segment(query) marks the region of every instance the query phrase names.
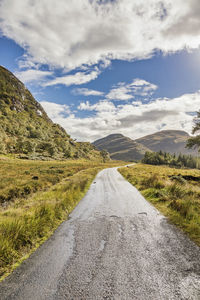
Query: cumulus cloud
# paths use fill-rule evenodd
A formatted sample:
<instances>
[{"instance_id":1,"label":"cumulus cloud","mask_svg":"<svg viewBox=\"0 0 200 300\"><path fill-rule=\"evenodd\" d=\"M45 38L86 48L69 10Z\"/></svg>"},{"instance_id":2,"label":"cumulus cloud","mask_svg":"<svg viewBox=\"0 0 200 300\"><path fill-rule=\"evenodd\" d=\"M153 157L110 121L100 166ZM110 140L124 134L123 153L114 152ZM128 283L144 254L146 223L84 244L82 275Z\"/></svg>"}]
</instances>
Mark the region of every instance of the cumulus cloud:
<instances>
[{"instance_id":1,"label":"cumulus cloud","mask_svg":"<svg viewBox=\"0 0 200 300\"><path fill-rule=\"evenodd\" d=\"M60 124L75 138L86 141L88 140L93 141L96 139L112 133L121 133L132 138L137 138L161 130L171 129L184 130L191 134L194 115L195 111L199 110L200 104L200 92L190 94L185 94L180 97L170 99L166 98L158 99L149 103L142 103L139 101L122 105L113 104L110 100L103 100L93 104L88 101L79 103L78 109L84 111L90 111L91 116L81 118L76 116L72 111L68 116L63 116L63 108L65 111L64 105L59 105L61 112L61 114L58 109L56 115L54 107L51 108L54 114L53 121Z\"/></svg>"},{"instance_id":2,"label":"cumulus cloud","mask_svg":"<svg viewBox=\"0 0 200 300\"><path fill-rule=\"evenodd\" d=\"M160 121L161 121L168 116L177 116L177 112L171 110L167 110L151 109L153 110L145 111L140 115L132 115L134 114L126 115L126 116L119 119L121 126L127 128L131 127L133 125L146 122L149 123Z\"/></svg>"},{"instance_id":3,"label":"cumulus cloud","mask_svg":"<svg viewBox=\"0 0 200 300\"><path fill-rule=\"evenodd\" d=\"M91 96L100 96L104 95L104 93L100 91L88 89L89 88L77 88L75 89L71 92L75 95Z\"/></svg>"},{"instance_id":4,"label":"cumulus cloud","mask_svg":"<svg viewBox=\"0 0 200 300\"><path fill-rule=\"evenodd\" d=\"M78 67L89 66L94 65L100 62L104 67L108 66L112 59L116 59L129 60L147 58L153 55L156 49L165 53L182 50L186 48L191 49L199 48L200 42L200 20L199 15L200 11L199 0L189 0L185 1L179 0L150 0L146 1L134 0L99 1L89 0L60 0L56 2L56 6L54 0L23 0L19 1L7 0L0 0L0 25L2 34L14 40L26 50L26 57L23 59L33 63L46 64L52 67L62 68L66 70L72 70ZM70 82L70 79L60 78L60 82Z\"/></svg>"},{"instance_id":5,"label":"cumulus cloud","mask_svg":"<svg viewBox=\"0 0 200 300\"><path fill-rule=\"evenodd\" d=\"M139 79L135 79L129 86L132 90L135 95L146 96L151 95L156 91L158 87L156 85L146 81L147 80Z\"/></svg>"},{"instance_id":6,"label":"cumulus cloud","mask_svg":"<svg viewBox=\"0 0 200 300\"><path fill-rule=\"evenodd\" d=\"M60 84L67 86L75 85L79 85L87 83L97 78L100 72L98 69L96 69L90 72L78 72L72 75L66 75L61 77L57 77L54 79L47 81L42 85L44 86L51 86L55 85Z\"/></svg>"},{"instance_id":7,"label":"cumulus cloud","mask_svg":"<svg viewBox=\"0 0 200 300\"><path fill-rule=\"evenodd\" d=\"M48 71L44 71L32 69L27 70L18 72L15 72L16 77L20 79L23 83L27 83L31 82L36 81L39 83L40 83L45 80L47 80L47 77L53 75L53 72Z\"/></svg>"},{"instance_id":8,"label":"cumulus cloud","mask_svg":"<svg viewBox=\"0 0 200 300\"><path fill-rule=\"evenodd\" d=\"M135 97L131 94L132 90L129 87L124 84L126 83L121 83L119 84L115 87L110 90L110 91L106 96L107 99L114 100L128 100L133 98Z\"/></svg>"},{"instance_id":9,"label":"cumulus cloud","mask_svg":"<svg viewBox=\"0 0 200 300\"><path fill-rule=\"evenodd\" d=\"M95 104L91 105L89 101L83 102L82 101L78 107L79 110L95 111L102 112L108 112L115 111L115 107L114 104L106 100L102 100L100 101Z\"/></svg>"},{"instance_id":10,"label":"cumulus cloud","mask_svg":"<svg viewBox=\"0 0 200 300\"><path fill-rule=\"evenodd\" d=\"M43 107L47 114L48 114L49 118L53 120L57 118L57 117L64 118L68 115L70 114L70 109L68 105L61 105L53 102L41 101L40 103Z\"/></svg>"},{"instance_id":11,"label":"cumulus cloud","mask_svg":"<svg viewBox=\"0 0 200 300\"><path fill-rule=\"evenodd\" d=\"M132 83L128 84L124 83L126 82L121 82L114 86L109 92L106 96L107 99L114 100L128 100L133 99L135 95L144 97L145 96L149 96L153 94L157 88L157 86L156 85L141 79L134 79Z\"/></svg>"},{"instance_id":12,"label":"cumulus cloud","mask_svg":"<svg viewBox=\"0 0 200 300\"><path fill-rule=\"evenodd\" d=\"M25 82L40 80L44 86L50 86L58 84L62 84L67 86L84 84L98 77L102 68L108 67L113 59L132 60L149 58L157 51L168 53L179 51L183 49L197 49L200 45L200 11L199 0L150 0L146 1L134 0L99 1L93 0L60 0L56 2L52 0L22 0L18 1L8 0L0 0L0 26L2 35L12 39L25 49L25 54L19 64L23 68L29 69L16 74ZM68 106L54 103L42 102L42 104L49 115L54 121L62 125L73 136L79 139L92 140L112 132L120 132L134 138L162 129L181 129L191 132L193 113L200 108L200 93L188 94L172 99L157 99L148 103L140 103L140 96L149 96L156 90L156 86L141 79L136 79L130 84L122 82L113 87L105 97L106 99L93 104L89 102L82 102L79 106L80 111L88 110L93 114L89 117L80 118L70 111ZM122 105L112 104L111 100L134 100L133 104ZM55 68L60 68L64 71L61 76L57 77L52 73ZM39 67L43 64L49 65L49 72L40 71ZM53 79L48 79L51 74Z\"/></svg>"}]
</instances>

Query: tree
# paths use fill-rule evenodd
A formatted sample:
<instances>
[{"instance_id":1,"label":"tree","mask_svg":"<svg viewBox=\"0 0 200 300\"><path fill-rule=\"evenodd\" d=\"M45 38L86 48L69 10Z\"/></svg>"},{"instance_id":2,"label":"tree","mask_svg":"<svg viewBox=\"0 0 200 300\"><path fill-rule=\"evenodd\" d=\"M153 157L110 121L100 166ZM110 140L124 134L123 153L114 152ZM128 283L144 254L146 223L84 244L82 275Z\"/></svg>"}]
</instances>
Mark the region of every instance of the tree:
<instances>
[{"instance_id":1,"label":"tree","mask_svg":"<svg viewBox=\"0 0 200 300\"><path fill-rule=\"evenodd\" d=\"M156 165L168 165L170 166L182 168L182 167L191 168L198 168L200 161L200 160L198 157L194 157L190 155L185 155L181 154L181 153L177 156L173 154L168 153L164 152L161 156L160 152L150 152L146 151L144 156L142 160L142 163Z\"/></svg>"},{"instance_id":2,"label":"tree","mask_svg":"<svg viewBox=\"0 0 200 300\"><path fill-rule=\"evenodd\" d=\"M189 138L187 144L187 148L198 148L198 149L200 153L200 135L197 135L197 136ZM197 113L197 117L195 117L194 122L194 126L192 132L193 134L200 131L200 111L198 112Z\"/></svg>"}]
</instances>

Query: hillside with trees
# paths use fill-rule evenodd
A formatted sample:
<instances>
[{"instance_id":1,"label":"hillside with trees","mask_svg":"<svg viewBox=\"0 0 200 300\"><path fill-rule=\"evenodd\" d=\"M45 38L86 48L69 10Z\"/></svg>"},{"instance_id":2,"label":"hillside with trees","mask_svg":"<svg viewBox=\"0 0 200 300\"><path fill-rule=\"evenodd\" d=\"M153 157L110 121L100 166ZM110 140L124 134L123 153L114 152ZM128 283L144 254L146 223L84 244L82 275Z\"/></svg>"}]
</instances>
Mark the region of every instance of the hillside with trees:
<instances>
[{"instance_id":1,"label":"hillside with trees","mask_svg":"<svg viewBox=\"0 0 200 300\"><path fill-rule=\"evenodd\" d=\"M34 159L54 159L81 158L96 159L100 157L100 153L94 149L93 145L89 143L76 143L59 124L55 124L51 121L42 107L34 98L27 88L10 72L6 69L0 66L0 154L13 154L23 158Z\"/></svg>"}]
</instances>

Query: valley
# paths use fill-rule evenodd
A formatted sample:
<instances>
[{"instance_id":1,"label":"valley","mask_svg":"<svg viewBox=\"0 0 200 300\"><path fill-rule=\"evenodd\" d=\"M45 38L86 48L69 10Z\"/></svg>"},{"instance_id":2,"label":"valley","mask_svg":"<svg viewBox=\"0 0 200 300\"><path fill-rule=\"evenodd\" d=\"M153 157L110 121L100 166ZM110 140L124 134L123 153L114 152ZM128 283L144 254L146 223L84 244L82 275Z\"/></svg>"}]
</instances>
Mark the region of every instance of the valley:
<instances>
[{"instance_id":1,"label":"valley","mask_svg":"<svg viewBox=\"0 0 200 300\"><path fill-rule=\"evenodd\" d=\"M181 1L163 0L60 0L0 0L0 300L200 300L200 67L200 0Z\"/></svg>"},{"instance_id":2,"label":"valley","mask_svg":"<svg viewBox=\"0 0 200 300\"><path fill-rule=\"evenodd\" d=\"M2 299L87 299L126 299L141 299L160 299L160 295L164 295L170 299L196 299L200 298L199 271L200 220L199 207L200 183L199 159L197 150L185 148L189 140L196 142L186 132L178 130L165 130L134 140L118 133L111 134L92 143L73 140L61 126L52 122L42 107L34 98L21 81L5 68L0 67L0 226L0 290ZM189 283L185 278L185 271L189 268L190 272ZM133 165L126 165L131 161L135 161ZM147 276L150 269L151 275Z\"/></svg>"}]
</instances>

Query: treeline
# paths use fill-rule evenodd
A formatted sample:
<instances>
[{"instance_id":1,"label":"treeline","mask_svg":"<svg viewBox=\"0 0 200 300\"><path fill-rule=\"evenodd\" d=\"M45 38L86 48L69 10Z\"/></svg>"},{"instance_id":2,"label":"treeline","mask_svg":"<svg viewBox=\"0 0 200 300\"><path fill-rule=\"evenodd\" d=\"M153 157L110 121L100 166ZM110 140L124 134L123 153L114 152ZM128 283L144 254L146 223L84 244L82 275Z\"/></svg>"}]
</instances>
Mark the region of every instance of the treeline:
<instances>
[{"instance_id":1,"label":"treeline","mask_svg":"<svg viewBox=\"0 0 200 300\"><path fill-rule=\"evenodd\" d=\"M142 158L142 163L154 165L165 165L177 167L182 168L182 167L191 168L195 168L200 169L200 159L199 157L195 157L190 155L186 155L180 154L179 155L167 153L162 151L158 151L160 152L146 152L143 159Z\"/></svg>"}]
</instances>

